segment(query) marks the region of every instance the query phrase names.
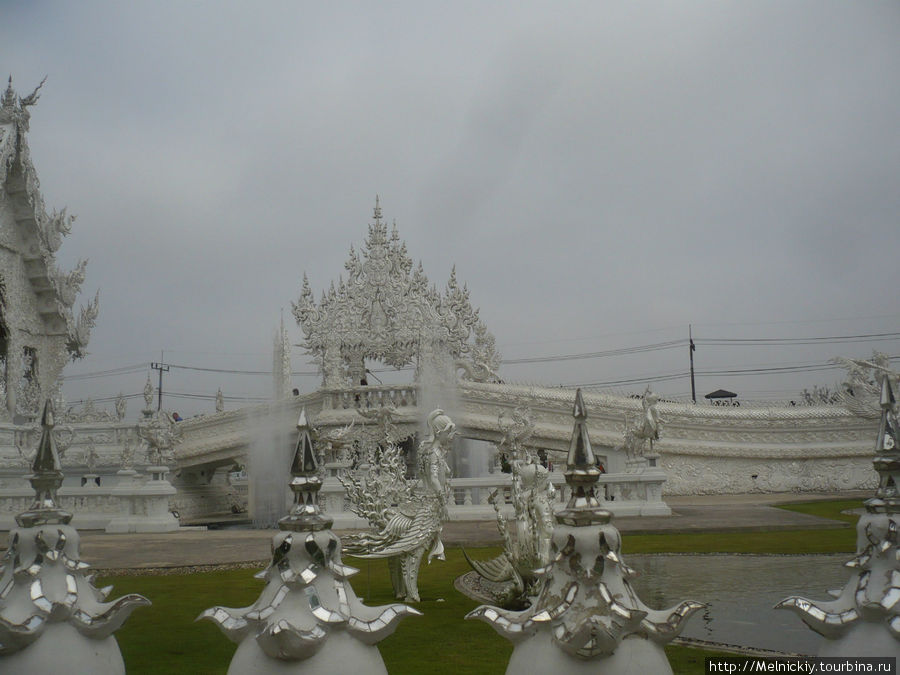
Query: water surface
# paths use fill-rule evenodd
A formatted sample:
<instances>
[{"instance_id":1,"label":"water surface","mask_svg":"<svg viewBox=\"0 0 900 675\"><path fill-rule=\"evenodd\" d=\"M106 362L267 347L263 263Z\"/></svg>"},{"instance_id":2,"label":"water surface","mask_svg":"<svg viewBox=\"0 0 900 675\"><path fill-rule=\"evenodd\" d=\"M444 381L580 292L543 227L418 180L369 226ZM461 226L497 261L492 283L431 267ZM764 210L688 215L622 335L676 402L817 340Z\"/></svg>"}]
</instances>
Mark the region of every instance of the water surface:
<instances>
[{"instance_id":1,"label":"water surface","mask_svg":"<svg viewBox=\"0 0 900 675\"><path fill-rule=\"evenodd\" d=\"M693 616L682 633L683 637L785 652L815 654L822 638L811 630L791 611L771 609L777 602L791 595L798 595L814 600L831 600L828 590L842 588L850 577L850 570L842 566L851 554L834 555L772 556L748 555L627 555L626 562L639 573L632 583L640 598L652 608L670 607L688 598L709 605Z\"/></svg>"}]
</instances>

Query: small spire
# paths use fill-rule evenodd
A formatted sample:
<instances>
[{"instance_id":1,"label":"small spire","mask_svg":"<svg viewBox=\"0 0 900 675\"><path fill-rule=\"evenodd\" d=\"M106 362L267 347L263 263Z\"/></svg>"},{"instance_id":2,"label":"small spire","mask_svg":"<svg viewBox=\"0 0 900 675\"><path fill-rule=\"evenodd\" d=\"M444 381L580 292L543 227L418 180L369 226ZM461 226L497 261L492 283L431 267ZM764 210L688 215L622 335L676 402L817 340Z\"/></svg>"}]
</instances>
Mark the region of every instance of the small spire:
<instances>
[{"instance_id":1,"label":"small spire","mask_svg":"<svg viewBox=\"0 0 900 675\"><path fill-rule=\"evenodd\" d=\"M566 481L571 491L571 496L565 508L556 515L557 522L564 525L582 526L600 522L609 522L612 513L602 508L594 493L595 486L601 473L596 464L596 458L592 450L587 424L587 411L580 387L576 392L573 409L574 425L567 458Z\"/></svg>"},{"instance_id":2,"label":"small spire","mask_svg":"<svg viewBox=\"0 0 900 675\"><path fill-rule=\"evenodd\" d=\"M56 494L63 481L63 475L57 449L52 432L54 421L53 409L51 399L46 399L42 415L42 432L32 465L32 472L27 478L35 491L35 499L29 510L16 516L17 523L24 528L49 523L69 523L74 515L59 508L56 502Z\"/></svg>"},{"instance_id":3,"label":"small spire","mask_svg":"<svg viewBox=\"0 0 900 675\"><path fill-rule=\"evenodd\" d=\"M374 218L376 223L380 223L382 216L382 211L381 211L379 195L376 194L374 212Z\"/></svg>"},{"instance_id":4,"label":"small spire","mask_svg":"<svg viewBox=\"0 0 900 675\"><path fill-rule=\"evenodd\" d=\"M12 108L16 107L16 96L12 84L12 76L10 73L8 80L8 85L5 91L2 101L2 107L7 108Z\"/></svg>"},{"instance_id":5,"label":"small spire","mask_svg":"<svg viewBox=\"0 0 900 675\"><path fill-rule=\"evenodd\" d=\"M896 402L890 383L889 378L885 372L882 381L882 389L880 403L883 410L892 410Z\"/></svg>"},{"instance_id":6,"label":"small spire","mask_svg":"<svg viewBox=\"0 0 900 675\"><path fill-rule=\"evenodd\" d=\"M318 493L322 486L322 479L319 473L319 465L304 407L301 412L297 425L299 433L291 465L292 478L288 486L294 494L294 503L288 515L278 521L280 530L301 531L317 531L329 529L333 523L333 519L322 514L318 505Z\"/></svg>"},{"instance_id":7,"label":"small spire","mask_svg":"<svg viewBox=\"0 0 900 675\"><path fill-rule=\"evenodd\" d=\"M596 459L593 452L586 423L587 415L586 408L580 387L576 392L573 413L575 422L567 460L567 467L568 471L577 470L595 470L599 477L599 471L596 467Z\"/></svg>"},{"instance_id":8,"label":"small spire","mask_svg":"<svg viewBox=\"0 0 900 675\"><path fill-rule=\"evenodd\" d=\"M896 401L891 387L888 373L882 373L882 388L880 400L882 410L875 450L874 467L879 477L879 484L874 497L865 502L866 510L870 513L886 513L893 514L900 513L900 455L900 429L895 408Z\"/></svg>"}]
</instances>

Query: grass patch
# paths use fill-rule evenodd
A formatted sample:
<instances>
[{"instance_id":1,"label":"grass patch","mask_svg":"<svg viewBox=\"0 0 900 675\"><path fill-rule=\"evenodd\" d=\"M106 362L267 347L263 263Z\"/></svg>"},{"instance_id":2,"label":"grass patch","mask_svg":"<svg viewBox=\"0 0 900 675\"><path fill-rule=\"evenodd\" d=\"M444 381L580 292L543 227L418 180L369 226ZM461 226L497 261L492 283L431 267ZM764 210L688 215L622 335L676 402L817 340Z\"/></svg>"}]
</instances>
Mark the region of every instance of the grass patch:
<instances>
[{"instance_id":1,"label":"grass patch","mask_svg":"<svg viewBox=\"0 0 900 675\"><path fill-rule=\"evenodd\" d=\"M253 577L252 569L166 576L128 576L107 578L96 585L115 584L115 596L138 592L154 602L152 607L137 609L117 635L129 674L206 675L225 673L236 647L211 622L193 623L203 610L216 605L240 607L254 603L264 585ZM378 645L391 675L421 673L425 667L430 675L498 675L504 672L513 647L484 622L464 621L463 616L478 604L453 589L453 579L470 570L459 548L448 548L446 561L422 566L418 581L422 601L416 605L425 615L402 620L395 634ZM627 535L623 537L625 556L640 553L751 553L766 554L846 553L855 551L855 530L849 527L840 529L757 532ZM345 562L362 570L352 580L356 594L370 606L393 603L386 562L347 558ZM860 507L860 500L787 504L782 508L852 523L858 518L840 511ZM704 658L722 654L680 646L669 646L665 649L676 674L704 673ZM470 550L472 556L482 560L500 554L499 546Z\"/></svg>"},{"instance_id":2,"label":"grass patch","mask_svg":"<svg viewBox=\"0 0 900 675\"><path fill-rule=\"evenodd\" d=\"M699 553L786 554L819 554L855 552L855 530L851 528L825 530L798 530L767 532L706 532L687 534L668 534L624 535L623 540L623 553L627 555L639 553Z\"/></svg>"},{"instance_id":3,"label":"grass patch","mask_svg":"<svg viewBox=\"0 0 900 675\"><path fill-rule=\"evenodd\" d=\"M859 517L859 514L842 513L847 510L863 508L863 500L836 500L834 501L820 501L789 503L775 505L779 508L799 513L846 522L855 525Z\"/></svg>"},{"instance_id":4,"label":"grass patch","mask_svg":"<svg viewBox=\"0 0 900 675\"><path fill-rule=\"evenodd\" d=\"M252 569L169 576L130 576L107 578L101 584L114 583L116 595L133 592L142 593L154 603L151 607L138 609L116 634L129 675L209 675L225 673L236 648L211 622L194 623L194 619L205 609L215 605L239 607L254 603L264 584L254 578ZM454 578L470 570L459 548L447 549L447 561L423 565L418 579L422 602L415 605L425 616L404 618L393 635L380 643L379 648L389 673L399 675L422 673L426 662L429 675L503 675L513 646L482 621L463 621L464 615L478 604L456 591L452 584ZM346 558L345 562L362 570L353 579L354 590L369 606L393 603L386 562ZM679 646L671 646L666 649L675 673L703 673L703 659L717 653ZM472 553L479 559L498 555L500 548L479 548Z\"/></svg>"}]
</instances>

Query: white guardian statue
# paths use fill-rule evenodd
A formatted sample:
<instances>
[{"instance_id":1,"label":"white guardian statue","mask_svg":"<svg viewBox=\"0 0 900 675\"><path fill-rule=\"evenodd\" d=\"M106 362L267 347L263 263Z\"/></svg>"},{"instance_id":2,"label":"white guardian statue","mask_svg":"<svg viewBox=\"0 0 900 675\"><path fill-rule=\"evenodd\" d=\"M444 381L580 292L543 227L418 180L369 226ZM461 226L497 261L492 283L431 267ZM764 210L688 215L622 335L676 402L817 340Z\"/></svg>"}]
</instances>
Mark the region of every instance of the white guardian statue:
<instances>
[{"instance_id":1,"label":"white guardian statue","mask_svg":"<svg viewBox=\"0 0 900 675\"><path fill-rule=\"evenodd\" d=\"M344 551L361 558L388 559L395 596L399 599L416 602L420 600L417 583L419 565L427 552L429 563L433 558L444 559L444 549L440 538L443 524L448 518L447 505L450 498L450 470L445 457L456 434L456 426L440 408L430 413L427 419L429 434L419 447L419 471L422 482L422 490L409 489L407 498L398 502L396 489L382 489L383 481L372 480L367 483L373 490L369 493L362 493L348 485L348 497L358 505L365 500L367 507L363 510L357 509L357 513L369 519L373 530L346 537Z\"/></svg>"}]
</instances>

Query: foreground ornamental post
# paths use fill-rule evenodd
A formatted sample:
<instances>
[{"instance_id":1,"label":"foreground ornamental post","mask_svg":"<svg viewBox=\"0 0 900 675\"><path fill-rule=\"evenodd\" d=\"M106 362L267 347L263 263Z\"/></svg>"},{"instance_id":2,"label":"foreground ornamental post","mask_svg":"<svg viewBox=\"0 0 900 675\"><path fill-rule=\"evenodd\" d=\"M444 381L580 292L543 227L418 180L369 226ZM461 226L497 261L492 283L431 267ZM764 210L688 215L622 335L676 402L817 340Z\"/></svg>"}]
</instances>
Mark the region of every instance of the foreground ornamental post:
<instances>
[{"instance_id":1,"label":"foreground ornamental post","mask_svg":"<svg viewBox=\"0 0 900 675\"><path fill-rule=\"evenodd\" d=\"M112 587L97 589L85 572L90 566L80 560L80 542L77 530L68 524L74 515L59 508L56 502L56 494L63 480L58 454L52 434L54 424L52 406L49 400L45 403L42 419L42 433L29 479L36 493L35 501L28 510L15 518L19 527L10 532L9 546L0 573L0 673L63 673L81 675L119 675L126 671L114 634L136 607L150 605L149 601L139 595L128 595L110 603L103 602Z\"/></svg>"},{"instance_id":2,"label":"foreground ornamental post","mask_svg":"<svg viewBox=\"0 0 900 675\"><path fill-rule=\"evenodd\" d=\"M547 567L538 572L545 576L544 589L530 608L518 613L484 605L477 608L465 617L482 619L515 644L506 674L563 673L600 673L659 674L672 672L662 647L681 632L685 620L704 605L688 600L670 610L652 610L641 602L627 580L634 574L621 557L621 535L611 523L611 513L601 507L593 492L600 474L592 450L586 424L586 410L580 390L576 392L574 411L575 423L567 460L566 480L571 490L571 497L563 510L557 513L552 542L553 558Z\"/></svg>"},{"instance_id":3,"label":"foreground ornamental post","mask_svg":"<svg viewBox=\"0 0 900 675\"><path fill-rule=\"evenodd\" d=\"M420 615L418 611L401 604L372 608L360 603L347 579L359 570L342 564L340 539L330 530L333 520L320 512L316 496L323 483L304 410L298 423L299 436L292 463L290 488L294 493L294 504L289 514L278 522L281 532L272 539L273 555L271 565L260 575L267 583L257 601L249 607L238 609L215 607L205 611L199 618L213 620L228 638L239 644L228 671L232 675L297 672L326 674L347 673L358 675L387 673L375 644L393 633L399 620L407 615Z\"/></svg>"},{"instance_id":4,"label":"foreground ornamental post","mask_svg":"<svg viewBox=\"0 0 900 675\"><path fill-rule=\"evenodd\" d=\"M900 658L900 546L897 541L900 530L900 426L898 422L897 407L887 372L881 372L882 384L880 402L882 411L875 451L874 466L879 476L879 483L875 496L865 502L866 513L861 516L857 524L857 555L844 565L852 570L850 579L835 601L815 602L794 595L782 601L775 608L793 610L813 630L826 638L819 651L819 656L850 657L868 656Z\"/></svg>"}]
</instances>

